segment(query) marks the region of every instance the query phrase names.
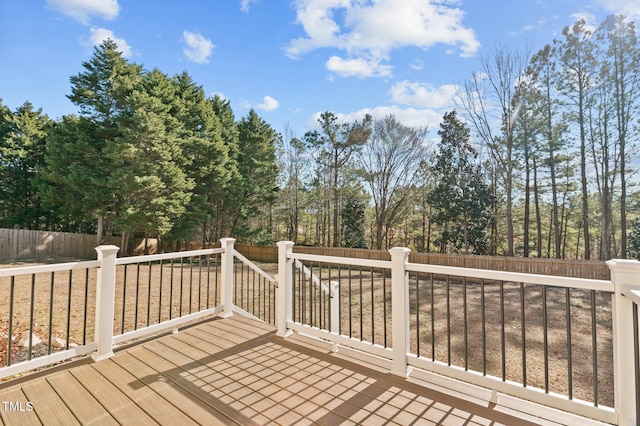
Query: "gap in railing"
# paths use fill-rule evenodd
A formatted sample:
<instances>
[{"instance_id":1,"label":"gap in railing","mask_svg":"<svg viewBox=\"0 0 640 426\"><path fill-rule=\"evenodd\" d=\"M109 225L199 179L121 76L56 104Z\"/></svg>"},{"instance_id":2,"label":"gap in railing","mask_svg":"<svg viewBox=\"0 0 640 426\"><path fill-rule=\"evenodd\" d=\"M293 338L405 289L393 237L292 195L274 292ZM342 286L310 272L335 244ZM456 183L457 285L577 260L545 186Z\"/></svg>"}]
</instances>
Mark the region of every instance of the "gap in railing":
<instances>
[{"instance_id":1,"label":"gap in railing","mask_svg":"<svg viewBox=\"0 0 640 426\"><path fill-rule=\"evenodd\" d=\"M79 268L73 269L23 274L0 278L0 291L5 296L0 299L0 325L1 329L0 342L0 368L47 355L91 342L94 336L96 268Z\"/></svg>"},{"instance_id":2,"label":"gap in railing","mask_svg":"<svg viewBox=\"0 0 640 426\"><path fill-rule=\"evenodd\" d=\"M410 277L410 351L416 355L513 382L578 399L592 402L596 405L613 406L613 383L611 295L605 292L439 275L411 272Z\"/></svg>"},{"instance_id":3,"label":"gap in railing","mask_svg":"<svg viewBox=\"0 0 640 426\"><path fill-rule=\"evenodd\" d=\"M276 287L275 283L268 280L262 275L239 259L234 258L234 273L233 296L233 303L238 307L267 323L275 324L275 313L276 305L275 301L276 293ZM267 275L274 276L277 270L277 264L262 264L258 267L263 270Z\"/></svg>"},{"instance_id":4,"label":"gap in railing","mask_svg":"<svg viewBox=\"0 0 640 426\"><path fill-rule=\"evenodd\" d=\"M221 280L220 254L214 254L145 262L129 263L117 266L116 271L114 334L119 334L143 328L219 305Z\"/></svg>"},{"instance_id":5,"label":"gap in railing","mask_svg":"<svg viewBox=\"0 0 640 426\"><path fill-rule=\"evenodd\" d=\"M391 282L388 272L369 267L352 266L329 263L304 261L296 267L295 262L293 273L294 282L293 289L293 321L331 331L331 298L330 287L332 282L338 283L339 311L339 321L338 334L385 347L391 347Z\"/></svg>"}]
</instances>

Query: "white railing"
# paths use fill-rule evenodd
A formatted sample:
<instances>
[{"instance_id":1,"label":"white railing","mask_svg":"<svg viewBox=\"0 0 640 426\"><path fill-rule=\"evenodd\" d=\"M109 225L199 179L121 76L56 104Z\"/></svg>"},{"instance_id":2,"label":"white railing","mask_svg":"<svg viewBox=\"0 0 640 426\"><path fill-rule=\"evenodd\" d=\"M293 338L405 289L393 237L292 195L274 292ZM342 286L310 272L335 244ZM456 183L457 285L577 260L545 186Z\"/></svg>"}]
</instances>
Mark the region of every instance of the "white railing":
<instances>
[{"instance_id":1,"label":"white railing","mask_svg":"<svg viewBox=\"0 0 640 426\"><path fill-rule=\"evenodd\" d=\"M79 287L71 278L75 270L85 271L84 292L84 314L86 342L71 348L68 332L65 349L45 355L15 363L0 367L0 377L6 377L85 354L91 354L97 362L112 356L114 345L164 330L210 315L252 314L237 306L237 290L252 300L275 293L274 319L278 336L286 337L293 332L302 332L334 343L334 349L343 346L386 359L392 374L407 377L417 368L487 388L496 395L507 394L614 424L633 424L637 420L638 355L637 307L640 302L640 261L610 260L611 281L594 280L415 264L408 262L409 249L403 248L390 249L391 261L381 261L295 253L292 242L279 242L277 281L270 277L234 250L234 239L221 239L222 248L118 259L116 246L99 246L97 261L0 269L0 283L7 291L10 329L14 303L31 303L29 331L33 331L36 294L36 276L51 276L43 287L50 289L51 300L59 285L58 274L68 274L69 311L79 309L72 305L71 288ZM484 331L487 310L502 310L502 354L505 340L505 290L514 287L523 309L520 319L525 324L524 301L528 295L541 289L544 333L547 333L547 293L566 291L566 304L567 334L571 336L571 292L587 292L592 298L591 311L595 311L594 294L607 296L610 301L610 324L614 397L612 407L606 407L598 402L597 389L593 401L581 401L573 397L570 384L568 395L557 394L547 385L535 388L524 378L522 382L512 381L503 374L492 375L486 366L474 369L466 360L467 334L472 322L467 316L482 317ZM179 283L180 301L188 300L189 308L174 317L170 306L168 317L160 306L151 305L150 298L153 274L160 274L158 291L162 291L164 265L177 259L210 258L214 256L215 273L208 269L188 284ZM456 329L450 322L453 316L450 305L459 295L463 300L459 314L463 315L465 359L462 366L451 360L451 347L447 362L420 351L422 335L429 334L433 340L451 338ZM131 330L124 327L127 289L126 268L137 264L136 274L147 267L147 282L136 279L134 301L136 320ZM446 329L442 337L422 321L425 314L434 323L433 307L440 297L446 300ZM306 308L328 312L328 320L319 326L300 320L300 311ZM253 279L239 282L235 258L261 280L260 286L268 289L268 293L255 287ZM467 291L481 291L481 304L467 303ZM95 319L87 320L87 300L95 298ZM181 280L202 269L199 263L195 268L174 274ZM30 288L26 302L14 300L14 296ZM548 345L545 334L544 366L555 361L546 352ZM317 288L307 294L304 285L296 281L304 280ZM316 303L306 300L313 297L330 298L329 302ZM499 299L484 295L490 289L498 289ZM200 291L205 291L207 303L200 307ZM215 289L204 283L211 276L215 276ZM191 309L191 291L197 292L195 308ZM500 300L496 306L486 307L485 301ZM95 290L90 283L89 275L95 276ZM594 348L600 344L593 332ZM67 331L72 316L67 312ZM572 345L566 344L570 360ZM482 355L486 357L488 349L483 346ZM524 372L530 367L522 360ZM54 310L49 305L49 319ZM296 268L302 277L296 279ZM522 339L526 338L523 326Z\"/></svg>"},{"instance_id":2,"label":"white railing","mask_svg":"<svg viewBox=\"0 0 640 426\"><path fill-rule=\"evenodd\" d=\"M606 281L408 263L409 248L390 249L391 261L377 261L295 253L292 242L279 242L279 282L277 304L277 335L285 337L294 332L304 333L346 347L387 359L391 373L405 377L417 368L489 389L497 399L500 394L510 395L613 424L636 424L636 388L639 382L636 366L638 362L637 307L640 302L640 261L612 260L608 264L612 272L612 281ZM431 294L420 296L433 305L434 275L441 283L440 290L455 288L456 293L438 293L447 300L445 336L434 334L433 339L451 339L453 326L449 322L453 315L449 303L458 303L459 315L463 319L464 337L457 336L464 344L464 360L452 362L450 346L448 361L420 353L415 347L420 344L421 332L416 331L424 317L421 309L429 310L430 306L420 306L418 290L424 292L431 282ZM523 305L516 318L528 327L531 321L538 321L544 336L539 355L545 383L537 387L525 374L536 366L527 363L528 354L535 351L524 326L519 327L518 335L532 347L526 348L522 342L520 360L524 376L515 381L506 376L505 321L505 309L513 309L505 303L505 291L513 291ZM338 284L335 280L342 273L342 290L337 289L329 307L331 321L328 327L313 325L301 318L298 311L314 305L306 300L314 295L296 282L295 268L306 268L305 263L315 264L326 281ZM572 353L580 343L572 329L579 306L572 306L574 299L585 294L585 313L594 315L586 322L599 330L587 338L593 360L593 401L580 400L574 396L573 371L574 365L585 361ZM473 315L486 321L490 310L502 310L501 324L494 324L503 335L497 348L487 349L485 323L476 339L483 339L482 365L474 370L467 359L468 329L475 325L467 318ZM561 349L566 352L563 368L568 369L567 392L557 393L549 383L549 369L556 360L551 354L555 344L550 341L552 322L551 307L562 309L554 314L563 318L566 337ZM613 346L610 369L613 373L613 407L604 406L599 400L598 382L609 366L599 367L605 360L598 360L605 339L599 336L604 323L610 324L608 330ZM486 358L489 350L502 352L502 374L492 375L487 371ZM537 307L544 318L533 318L526 308L525 300L534 296L539 299ZM389 298L391 302L387 312L390 324L381 324L381 309L373 306L374 300L383 300L385 304ZM610 311L610 320L602 320L596 312L595 296L604 301L604 309ZM384 342L375 342L366 335L375 336L373 320L386 330ZM485 306L485 290L494 289L499 305ZM475 305L466 300L471 288L483 295ZM309 284L323 285L316 277L308 280ZM351 314L354 318L356 331L352 333ZM438 333L426 325L428 335ZM371 299L372 306L361 307ZM370 309L371 320L364 318ZM387 329L392 339L386 340ZM390 289L379 289L390 284ZM339 302L340 297L349 300ZM350 329L340 331L341 326Z\"/></svg>"},{"instance_id":3,"label":"white railing","mask_svg":"<svg viewBox=\"0 0 640 426\"><path fill-rule=\"evenodd\" d=\"M243 302L234 297L234 289L240 286L238 274L234 272L234 259L259 275L262 289L269 286L268 293L275 296L275 279L262 271L234 249L234 238L223 238L221 248L121 258L117 258L118 247L110 245L97 247L98 259L94 261L7 268L0 269L0 291L7 291L3 295L5 302L0 311L6 310L2 319L9 318L4 336L7 349L4 366L0 367L0 378L5 378L90 353L96 362L111 357L115 345L165 331L213 315L229 316L235 313L267 320L264 310L256 314L252 313L249 304L244 310L234 305L234 298L240 306ZM15 362L13 357L18 337L14 331L17 304L22 304L23 318L21 326L27 329L29 337L22 352L28 353ZM70 328L76 311L84 311L84 324L73 324L82 329L83 343L76 346ZM49 341L40 343L46 353L35 353L34 333L44 322L48 328ZM51 344L52 337L66 333L65 350ZM260 289L250 288L245 297L266 297ZM66 328L55 323L54 313L66 317ZM64 311L56 297L64 292ZM82 306L76 306L77 300L85 302ZM276 307L270 301L269 312ZM95 309L95 317L89 315Z\"/></svg>"}]
</instances>

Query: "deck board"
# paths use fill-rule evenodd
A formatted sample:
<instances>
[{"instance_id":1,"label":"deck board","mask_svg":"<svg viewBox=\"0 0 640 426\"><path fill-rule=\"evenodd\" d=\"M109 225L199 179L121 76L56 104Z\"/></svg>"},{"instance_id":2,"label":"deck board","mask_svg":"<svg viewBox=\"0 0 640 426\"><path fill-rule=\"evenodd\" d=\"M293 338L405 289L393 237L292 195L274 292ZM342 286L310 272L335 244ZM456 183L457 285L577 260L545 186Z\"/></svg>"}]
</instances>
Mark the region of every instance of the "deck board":
<instances>
[{"instance_id":1,"label":"deck board","mask_svg":"<svg viewBox=\"0 0 640 426\"><path fill-rule=\"evenodd\" d=\"M3 393L2 406L0 410L0 418L3 424L8 425L26 426L29 425L40 425L41 423L34 411L32 411L27 405L28 399L21 389L13 389ZM9 414L11 409L15 409L22 410L19 416ZM14 407L9 406L9 402L14 402Z\"/></svg>"},{"instance_id":2,"label":"deck board","mask_svg":"<svg viewBox=\"0 0 640 426\"><path fill-rule=\"evenodd\" d=\"M212 320L118 350L112 358L97 363L71 364L64 369L15 384L0 384L0 401L32 401L35 411L27 413L7 412L0 407L0 419L7 424L105 424L106 419L119 424L147 425L232 424L244 425L299 424L338 425L376 424L509 425L555 425L576 423L577 417L548 416L541 419L536 412L522 413L489 404L481 398L466 398L459 393L451 393L416 377L406 379L390 374L387 369L352 358L345 354L331 352L327 347L299 336L284 339L275 336L275 327L249 319L234 317ZM581 418L579 424L598 424Z\"/></svg>"},{"instance_id":3,"label":"deck board","mask_svg":"<svg viewBox=\"0 0 640 426\"><path fill-rule=\"evenodd\" d=\"M27 382L21 386L22 390L29 400L33 403L34 411L43 425L58 425L62 424L69 425L80 424L68 407L51 386L46 379L38 379ZM13 421L20 422L23 416L22 413L9 413Z\"/></svg>"},{"instance_id":4,"label":"deck board","mask_svg":"<svg viewBox=\"0 0 640 426\"><path fill-rule=\"evenodd\" d=\"M73 376L68 370L49 377L48 381L51 386L69 408L81 424L86 425L90 424L109 425L118 425L118 423L104 407L93 397L92 393L88 392Z\"/></svg>"},{"instance_id":5,"label":"deck board","mask_svg":"<svg viewBox=\"0 0 640 426\"><path fill-rule=\"evenodd\" d=\"M105 377L100 374L93 366L88 365L70 371L74 378L83 385L85 389L93 395L96 399L114 418L119 424L124 424L136 418L136 422L141 425L154 424L153 419L147 414Z\"/></svg>"},{"instance_id":6,"label":"deck board","mask_svg":"<svg viewBox=\"0 0 640 426\"><path fill-rule=\"evenodd\" d=\"M173 405L161 396L158 392L163 390L165 384L161 381L150 381L146 383L140 380L128 370L126 362L120 361L120 358L127 354L123 352L118 359L108 360L96 364L96 369L116 385L119 391L135 402L140 408L158 424L170 424L190 425L197 424L178 408ZM121 364L125 364L124 368Z\"/></svg>"}]
</instances>

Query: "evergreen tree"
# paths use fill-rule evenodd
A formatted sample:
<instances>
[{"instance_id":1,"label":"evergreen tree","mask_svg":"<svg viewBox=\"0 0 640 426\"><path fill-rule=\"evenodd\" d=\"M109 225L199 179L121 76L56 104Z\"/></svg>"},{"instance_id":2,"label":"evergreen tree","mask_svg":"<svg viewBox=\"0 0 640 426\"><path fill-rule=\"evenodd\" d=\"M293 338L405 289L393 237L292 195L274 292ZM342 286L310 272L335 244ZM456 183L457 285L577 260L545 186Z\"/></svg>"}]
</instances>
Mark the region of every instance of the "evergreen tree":
<instances>
[{"instance_id":1,"label":"evergreen tree","mask_svg":"<svg viewBox=\"0 0 640 426\"><path fill-rule=\"evenodd\" d=\"M628 236L628 256L636 259L640 260L640 217L637 217L632 223L631 227L631 231Z\"/></svg>"},{"instance_id":2,"label":"evergreen tree","mask_svg":"<svg viewBox=\"0 0 640 426\"><path fill-rule=\"evenodd\" d=\"M227 185L219 189L220 195L213 202L214 216L210 231L211 239L214 240L231 235L234 222L239 215L243 204L242 195L243 191L242 178L238 168L239 154L239 131L230 102L217 95L208 100L221 125L220 131L223 145L228 153L228 161L226 167L228 175Z\"/></svg>"},{"instance_id":3,"label":"evergreen tree","mask_svg":"<svg viewBox=\"0 0 640 426\"><path fill-rule=\"evenodd\" d=\"M48 117L42 114L42 109L34 110L32 103L26 102L13 113L0 105L0 185L2 189L0 193L0 227L34 229L40 229L42 218L47 215L42 206L36 182L37 172L44 160L44 150L47 133L52 124Z\"/></svg>"},{"instance_id":4,"label":"evergreen tree","mask_svg":"<svg viewBox=\"0 0 640 426\"><path fill-rule=\"evenodd\" d=\"M364 199L356 197L348 197L344 203L341 213L341 225L342 233L341 246L355 248L367 248L365 237L365 214L366 202Z\"/></svg>"},{"instance_id":5,"label":"evergreen tree","mask_svg":"<svg viewBox=\"0 0 640 426\"><path fill-rule=\"evenodd\" d=\"M82 65L85 71L71 77L72 90L69 99L80 108L81 118L64 117L47 142L43 175L46 186L42 192L52 204L61 205L83 217L89 215L97 218L97 245L101 242L105 217L113 216L122 199L121 188L111 175L118 173L112 161L117 150L111 146L120 135L125 123L131 113L129 106L129 96L140 83L142 76L141 66L128 63L122 56L115 42L107 40L94 49L93 57Z\"/></svg>"},{"instance_id":6,"label":"evergreen tree","mask_svg":"<svg viewBox=\"0 0 640 426\"><path fill-rule=\"evenodd\" d=\"M176 92L171 112L180 122L180 136L183 147L182 165L187 175L195 184L189 204L185 213L174 226L169 236L173 240L197 240L196 230L201 230L201 239L203 246L216 237L211 234L211 223L216 214L216 206L219 200L224 197L223 192L231 177L229 166L228 146L224 144L222 136L222 125L210 100L206 99L203 88L195 83L185 71L171 80Z\"/></svg>"},{"instance_id":7,"label":"evergreen tree","mask_svg":"<svg viewBox=\"0 0 640 426\"><path fill-rule=\"evenodd\" d=\"M113 166L110 177L112 185L118 188L118 214L115 222L119 229L129 232L140 232L146 235L163 236L169 232L184 213L190 198L194 180L188 178L185 172L186 163L182 154L181 124L170 110L176 103L174 87L169 78L158 70L154 70L145 74L141 84L130 93L127 99L129 113L127 119L118 123L118 135L104 152Z\"/></svg>"},{"instance_id":8,"label":"evergreen tree","mask_svg":"<svg viewBox=\"0 0 640 426\"><path fill-rule=\"evenodd\" d=\"M277 193L277 178L278 172L276 158L276 146L279 136L268 123L259 117L252 109L247 116L242 118L238 124L239 136L239 145L238 168L241 177L242 199L243 204L236 219L233 230L234 234L247 237L255 236L261 234L263 239L271 239L271 224L269 219L266 231L263 226L252 226L248 220L264 212L271 212Z\"/></svg>"},{"instance_id":9,"label":"evergreen tree","mask_svg":"<svg viewBox=\"0 0 640 426\"><path fill-rule=\"evenodd\" d=\"M435 224L441 226L441 235L436 241L442 253L450 251L480 254L485 254L488 249L486 230L492 220L491 213L492 196L489 187L485 184L481 169L477 162L478 153L469 143L469 128L457 118L456 111L445 113L439 134L441 138L432 171L437 180L436 187L427 194L427 201L433 209L432 220Z\"/></svg>"}]
</instances>

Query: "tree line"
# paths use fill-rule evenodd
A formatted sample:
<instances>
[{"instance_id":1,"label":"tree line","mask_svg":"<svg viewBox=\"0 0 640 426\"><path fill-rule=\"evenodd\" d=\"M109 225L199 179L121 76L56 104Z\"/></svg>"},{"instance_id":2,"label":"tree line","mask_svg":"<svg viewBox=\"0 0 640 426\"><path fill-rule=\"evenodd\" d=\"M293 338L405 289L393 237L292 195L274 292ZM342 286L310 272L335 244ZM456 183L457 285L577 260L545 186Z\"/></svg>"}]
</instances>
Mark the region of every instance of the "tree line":
<instances>
[{"instance_id":1,"label":"tree line","mask_svg":"<svg viewBox=\"0 0 640 426\"><path fill-rule=\"evenodd\" d=\"M83 64L83 71L70 78L71 93L68 97L79 108L79 115L69 115L55 122L26 102L14 112L2 107L0 123L1 156L0 171L2 190L0 201L0 226L96 233L98 244L105 232L122 236L122 246L126 248L129 237L136 235L161 238L165 248L185 240L209 242L228 235L254 238L259 230L249 227L248 220L274 201L276 191L277 170L275 149L278 133L253 111L236 121L229 101L216 96L209 99L186 72L171 78L157 69L147 70L124 59L113 41L107 40L95 49L92 58Z\"/></svg>"},{"instance_id":2,"label":"tree line","mask_svg":"<svg viewBox=\"0 0 640 426\"><path fill-rule=\"evenodd\" d=\"M640 255L639 191L635 191L640 98L640 52L634 24L621 16L610 16L595 30L580 21L564 29L562 36L532 55L525 49L497 47L493 54L482 58L482 68L460 87L455 108L444 114L439 130L406 126L393 115L345 123L329 110L319 116L317 129L298 137L287 129L281 136L253 110L237 121L229 101L218 96L208 97L186 72L172 77L125 60L112 40L98 46L79 74L72 76L70 98L80 113L52 120L27 101L13 112L0 104L0 227L56 230L121 235L124 248L130 235L159 237L165 250L179 246L182 241L200 241L206 245L226 235L247 243L269 244L282 238L309 245L387 248L401 244L423 252L431 251L589 259Z\"/></svg>"}]
</instances>

